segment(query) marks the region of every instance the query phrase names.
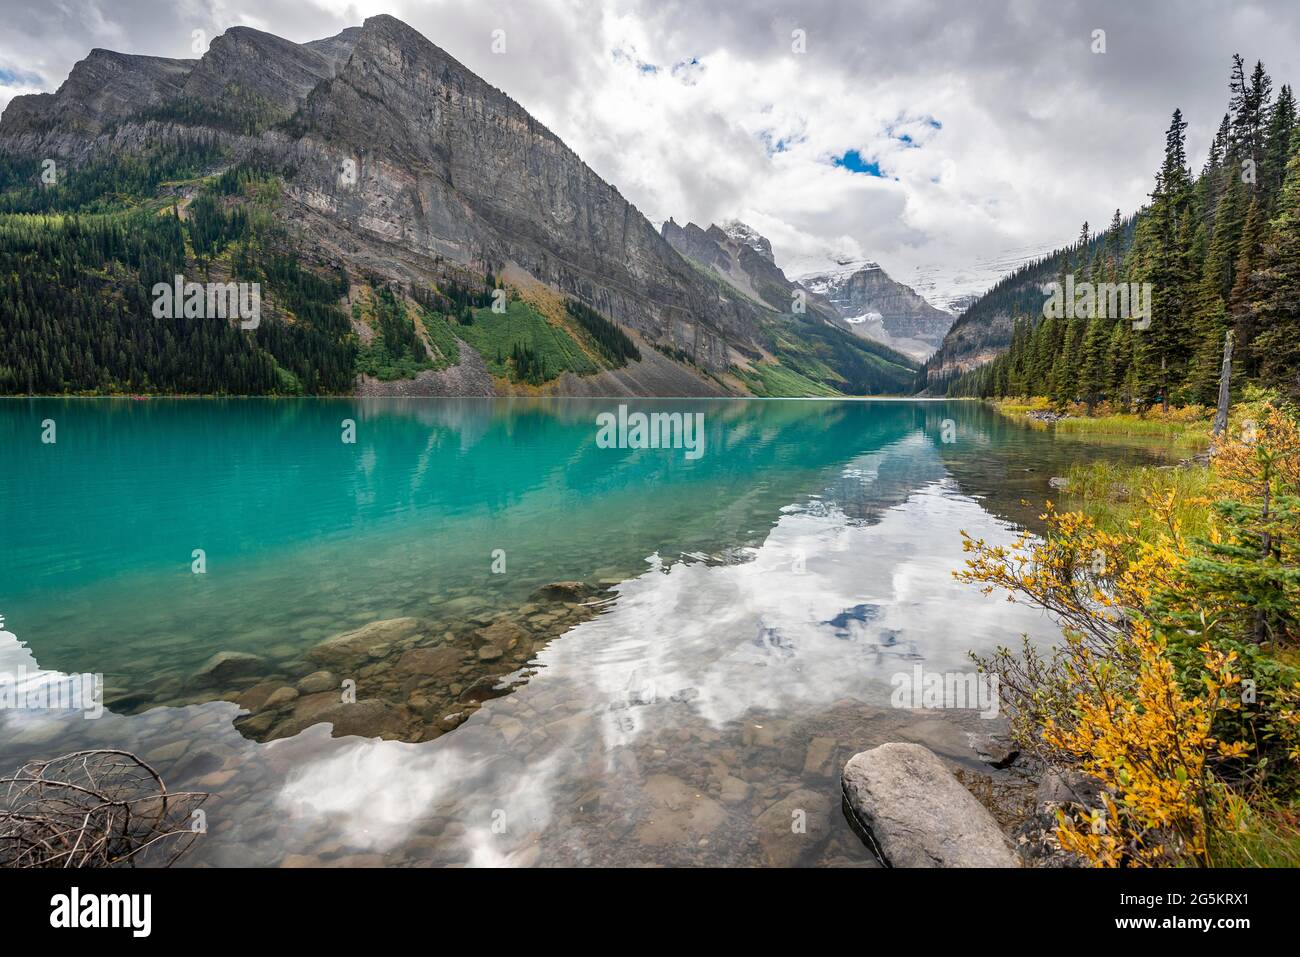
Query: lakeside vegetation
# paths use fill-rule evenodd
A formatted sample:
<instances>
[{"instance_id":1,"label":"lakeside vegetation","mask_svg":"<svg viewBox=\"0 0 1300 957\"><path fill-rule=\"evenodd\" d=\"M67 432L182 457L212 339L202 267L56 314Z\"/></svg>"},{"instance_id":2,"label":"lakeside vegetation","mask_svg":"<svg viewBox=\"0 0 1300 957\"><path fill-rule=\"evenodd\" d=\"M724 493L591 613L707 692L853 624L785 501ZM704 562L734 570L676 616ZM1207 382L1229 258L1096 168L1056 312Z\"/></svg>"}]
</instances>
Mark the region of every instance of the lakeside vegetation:
<instances>
[{"instance_id":1,"label":"lakeside vegetation","mask_svg":"<svg viewBox=\"0 0 1300 957\"><path fill-rule=\"evenodd\" d=\"M1191 450L1204 449L1209 445L1213 410L1197 405L1174 407L1166 410L1158 405L1138 411L1124 411L1108 402L1099 403L1090 409L1083 403L1070 403L1060 409L1047 397L1016 397L992 400L994 406L1003 414L1023 422L1034 428L1053 431L1058 435L1074 435L1097 439L1106 437L1164 441L1177 448Z\"/></svg>"},{"instance_id":2,"label":"lakeside vegetation","mask_svg":"<svg viewBox=\"0 0 1300 957\"><path fill-rule=\"evenodd\" d=\"M967 565L956 577L1046 610L1063 626L1064 644L1049 652L1006 648L976 659L982 669L997 675L1017 745L1050 767L1092 779L1098 790L1097 806L1068 805L1057 812L1056 838L1061 847L1095 866L1300 866L1300 429L1295 408L1275 395L1254 390L1235 408L1227 431L1212 443L1210 464L1185 463L1182 467L1090 465L1072 469L1062 502L1045 504L1046 534L1038 540L1027 532L1009 548L966 537ZM1202 435L1204 411L1190 408L1158 423L1177 439ZM1100 416L1089 434L1146 428L1122 416ZM1040 402L1009 404L1011 414L1028 415Z\"/></svg>"},{"instance_id":3,"label":"lakeside vegetation","mask_svg":"<svg viewBox=\"0 0 1300 957\"><path fill-rule=\"evenodd\" d=\"M786 366L774 362L760 361L745 370L737 366L733 370L736 376L754 396L764 398L790 396L821 397L839 397L841 393Z\"/></svg>"}]
</instances>

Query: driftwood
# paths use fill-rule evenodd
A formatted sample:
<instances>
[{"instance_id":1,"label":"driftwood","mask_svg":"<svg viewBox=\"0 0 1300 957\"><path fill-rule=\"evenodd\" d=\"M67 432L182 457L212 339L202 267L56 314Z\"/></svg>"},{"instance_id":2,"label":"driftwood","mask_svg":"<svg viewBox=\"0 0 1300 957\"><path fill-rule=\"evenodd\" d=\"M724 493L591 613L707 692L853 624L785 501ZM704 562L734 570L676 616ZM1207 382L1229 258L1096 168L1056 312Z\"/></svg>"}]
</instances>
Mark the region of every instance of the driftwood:
<instances>
[{"instance_id":1,"label":"driftwood","mask_svg":"<svg viewBox=\"0 0 1300 957\"><path fill-rule=\"evenodd\" d=\"M160 775L140 758L121 750L87 750L25 765L10 777L0 777L0 867L24 868L57 867L171 866L191 845L201 831L202 816L193 814L209 796L200 792L168 792Z\"/></svg>"}]
</instances>

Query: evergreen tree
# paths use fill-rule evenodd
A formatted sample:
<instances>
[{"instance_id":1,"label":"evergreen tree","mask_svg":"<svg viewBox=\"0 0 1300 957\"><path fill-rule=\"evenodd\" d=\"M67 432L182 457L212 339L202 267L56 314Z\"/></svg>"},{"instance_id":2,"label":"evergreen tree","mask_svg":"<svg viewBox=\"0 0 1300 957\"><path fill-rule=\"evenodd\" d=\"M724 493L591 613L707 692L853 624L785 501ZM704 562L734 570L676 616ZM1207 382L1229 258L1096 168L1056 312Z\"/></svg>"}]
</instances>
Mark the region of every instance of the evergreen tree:
<instances>
[{"instance_id":1,"label":"evergreen tree","mask_svg":"<svg viewBox=\"0 0 1300 957\"><path fill-rule=\"evenodd\" d=\"M1275 211L1287 172L1288 161L1291 154L1292 138L1296 128L1297 118L1296 104L1290 85L1283 85L1270 114L1264 146L1262 168L1259 181L1266 198L1266 212L1270 214Z\"/></svg>"},{"instance_id":2,"label":"evergreen tree","mask_svg":"<svg viewBox=\"0 0 1300 957\"><path fill-rule=\"evenodd\" d=\"M1292 153L1278 203L1278 215L1272 223L1273 237L1265 253L1263 268L1251 278L1250 297L1257 305L1255 320L1258 332L1255 344L1260 376L1265 384L1279 388L1292 397L1300 398L1300 147Z\"/></svg>"},{"instance_id":3,"label":"evergreen tree","mask_svg":"<svg viewBox=\"0 0 1300 957\"><path fill-rule=\"evenodd\" d=\"M1145 275L1152 288L1152 313L1148 327L1139 331L1136 349L1139 397L1143 401L1168 403L1171 382L1179 377L1187 354L1190 296L1187 259L1191 241L1189 217L1192 208L1189 176L1186 167L1185 137L1186 125L1180 110L1175 109L1166 136L1165 158L1158 176L1147 226L1151 258Z\"/></svg>"}]
</instances>

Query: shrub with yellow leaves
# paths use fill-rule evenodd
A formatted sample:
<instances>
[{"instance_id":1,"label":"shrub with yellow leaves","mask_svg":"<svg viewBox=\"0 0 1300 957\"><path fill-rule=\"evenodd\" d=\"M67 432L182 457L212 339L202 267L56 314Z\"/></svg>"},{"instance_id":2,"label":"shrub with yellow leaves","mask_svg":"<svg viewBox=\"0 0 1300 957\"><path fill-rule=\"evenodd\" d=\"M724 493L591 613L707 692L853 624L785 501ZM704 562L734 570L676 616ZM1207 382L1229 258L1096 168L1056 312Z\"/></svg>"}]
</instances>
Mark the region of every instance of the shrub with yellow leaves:
<instances>
[{"instance_id":1,"label":"shrub with yellow leaves","mask_svg":"<svg viewBox=\"0 0 1300 957\"><path fill-rule=\"evenodd\" d=\"M1010 546L995 546L965 535L966 569L955 576L1047 610L1062 626L1063 642L1044 653L1029 644L976 659L982 669L996 674L1013 734L1021 748L1054 766L1080 769L1101 783L1100 807L1060 812L1056 836L1063 847L1096 866L1139 866L1211 863L1216 807L1237 806L1236 788L1263 794L1269 802L1293 803L1300 772L1300 672L1271 649L1295 638L1300 604L1300 430L1289 412L1266 402L1251 410L1255 417L1215 447L1213 488L1219 495L1207 537L1183 535L1173 491L1146 498L1147 520L1131 524L1138 534L1104 532L1084 512L1059 512L1048 502L1041 539L1026 532Z\"/></svg>"},{"instance_id":2,"label":"shrub with yellow leaves","mask_svg":"<svg viewBox=\"0 0 1300 957\"><path fill-rule=\"evenodd\" d=\"M1240 710L1240 676L1233 671L1235 653L1222 654L1202 645L1206 670L1204 693L1189 698L1182 690L1162 644L1145 622L1138 622L1130 642L1137 665L1136 674L1115 675L1093 665L1093 681L1082 682L1068 722L1049 717L1043 730L1044 739L1102 784L1101 809L1087 813L1058 812L1057 837L1063 847L1097 866L1146 866L1185 861L1207 864L1206 799L1212 787L1212 762L1241 757L1251 749L1245 742L1222 742L1212 734L1219 712Z\"/></svg>"}]
</instances>

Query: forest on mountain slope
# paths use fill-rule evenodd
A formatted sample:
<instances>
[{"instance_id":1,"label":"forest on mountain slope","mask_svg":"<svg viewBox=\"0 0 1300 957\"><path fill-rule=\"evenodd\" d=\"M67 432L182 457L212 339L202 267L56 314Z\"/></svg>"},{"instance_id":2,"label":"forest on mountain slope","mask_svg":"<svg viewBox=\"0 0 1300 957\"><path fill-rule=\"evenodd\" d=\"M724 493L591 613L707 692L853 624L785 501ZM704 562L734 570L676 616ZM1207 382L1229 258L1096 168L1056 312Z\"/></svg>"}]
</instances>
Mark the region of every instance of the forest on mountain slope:
<instances>
[{"instance_id":1,"label":"forest on mountain slope","mask_svg":"<svg viewBox=\"0 0 1300 957\"><path fill-rule=\"evenodd\" d=\"M356 350L347 316L337 304L348 288L346 275L306 270L266 207L274 198L275 182L239 169L208 179L182 218L178 200L141 202L162 185L205 169L221 155L215 142L202 140L85 165L53 187L31 186L31 164L0 164L0 259L0 394L155 392L214 394L315 394L348 391L353 379ZM177 311L175 318L160 322L153 315L155 283L172 284L178 274L189 280L261 283L273 304L255 330Z\"/></svg>"},{"instance_id":2,"label":"forest on mountain slope","mask_svg":"<svg viewBox=\"0 0 1300 957\"><path fill-rule=\"evenodd\" d=\"M283 182L295 172L251 160L233 166L214 136L200 137L60 168L55 184L41 183L41 162L0 157L0 394L339 394L351 392L359 373L388 381L456 363L462 344L479 350L493 375L539 387L567 372L587 375L642 359L636 344L618 325L578 300L565 301L569 332L550 324L526 304L512 301L507 314L487 313L495 280L489 272L482 288L471 289L451 280L402 290L415 300L408 310L376 276L361 276L359 297L367 303L375 334L362 343L353 326L366 321L345 266L303 266L298 240L275 214ZM738 380L762 395L904 394L915 376L915 363L879 344L858 339L814 316L764 316L761 321L777 362L760 362L753 373L737 372ZM187 281L259 283L265 308L256 329L240 329L237 323L183 315L161 322L152 316L154 284L171 284L179 274ZM569 333L586 341L598 364L588 359ZM415 324L417 318L437 355L429 354ZM693 366L683 352L671 358ZM561 338L558 355L548 343Z\"/></svg>"},{"instance_id":3,"label":"forest on mountain slope","mask_svg":"<svg viewBox=\"0 0 1300 957\"><path fill-rule=\"evenodd\" d=\"M998 313L1013 317L1009 349L993 361L955 376L937 373L933 361L918 380L919 387L954 396L994 397L1044 395L1061 404L1110 402L1127 408L1166 404L1212 404L1216 401L1226 334L1233 333L1233 390L1255 382L1293 397L1300 394L1300 128L1294 91L1285 84L1274 97L1270 75L1258 61L1249 76L1238 54L1231 68L1230 102L1199 175L1191 173L1186 152L1186 123L1180 110L1174 110L1165 138L1165 154L1148 204L1126 222L1117 210L1109 228L1096 235L1085 222L1076 245L1028 266L1008 277L962 316L961 323L988 322ZM1068 276L1076 288L1085 283L1150 284L1150 322L1112 314L1106 308L1080 309L1068 318L1045 308L1044 282L1065 282Z\"/></svg>"}]
</instances>

